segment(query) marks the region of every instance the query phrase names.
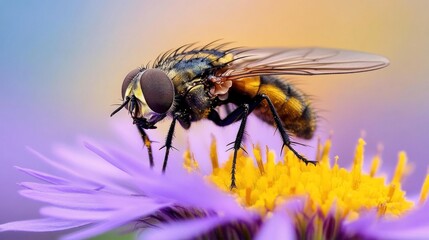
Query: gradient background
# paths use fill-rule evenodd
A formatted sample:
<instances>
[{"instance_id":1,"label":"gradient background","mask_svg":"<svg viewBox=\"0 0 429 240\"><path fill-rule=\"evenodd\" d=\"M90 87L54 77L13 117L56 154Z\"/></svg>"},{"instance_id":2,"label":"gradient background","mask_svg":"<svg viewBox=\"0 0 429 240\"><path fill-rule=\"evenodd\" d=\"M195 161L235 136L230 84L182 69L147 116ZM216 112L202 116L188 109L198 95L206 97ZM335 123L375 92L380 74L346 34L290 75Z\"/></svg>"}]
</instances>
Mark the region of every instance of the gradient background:
<instances>
[{"instance_id":1,"label":"gradient background","mask_svg":"<svg viewBox=\"0 0 429 240\"><path fill-rule=\"evenodd\" d=\"M111 125L118 119L128 119L124 111L114 120L108 117L114 108L113 104L119 103L121 81L128 71L155 58L159 53L186 43L197 42L206 43L216 39L235 42L239 45L256 47L269 46L284 46L291 47L314 46L360 50L384 55L390 59L392 65L382 70L361 74L314 77L291 77L301 89L313 96L323 118L317 135L326 140L330 130L334 131L332 153L340 156L340 160L346 166L350 163L356 142L363 129L366 133L367 155L372 156L381 142L384 146L383 159L383 172L393 172L398 151L406 150L410 160L416 167L412 175L407 178L403 187L412 194L417 194L429 165L427 152L429 113L428 89L429 64L429 1L273 1L269 3L261 1L153 1L0 1L0 112L1 116L0 133L0 174L1 190L0 223L38 217L37 207L41 205L17 195L18 186L14 183L31 179L13 168L17 165L40 170L52 171L26 151L24 146L30 146L49 156L53 143L76 144L76 137L83 135L115 142L118 137ZM0 233L0 240L28 236L23 233ZM32 239L51 239L57 234L33 234ZM187 142L183 131L178 131L176 142ZM235 133L237 126L232 126L226 131ZM200 124L193 131L204 128ZM314 148L301 150L314 152ZM162 136L165 126L160 129Z\"/></svg>"}]
</instances>

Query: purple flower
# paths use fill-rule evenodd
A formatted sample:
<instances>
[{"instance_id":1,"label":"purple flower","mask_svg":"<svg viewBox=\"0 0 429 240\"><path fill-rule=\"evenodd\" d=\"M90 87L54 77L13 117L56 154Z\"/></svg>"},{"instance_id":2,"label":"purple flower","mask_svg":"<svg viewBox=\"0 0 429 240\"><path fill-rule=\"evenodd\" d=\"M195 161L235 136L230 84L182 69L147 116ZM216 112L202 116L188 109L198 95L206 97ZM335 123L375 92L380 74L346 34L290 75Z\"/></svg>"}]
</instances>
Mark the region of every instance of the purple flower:
<instances>
[{"instance_id":1,"label":"purple flower","mask_svg":"<svg viewBox=\"0 0 429 240\"><path fill-rule=\"evenodd\" d=\"M66 176L56 176L34 170L22 168L18 169L42 181L41 183L25 182L20 184L24 189L19 192L24 196L50 205L42 208L40 212L43 217L39 219L13 222L0 225L0 231L56 231L85 226L82 230L66 236L63 239L82 239L92 237L118 227L126 225L134 225L150 217L155 218L166 218L161 222L167 222L174 219L175 225L164 225L167 231L147 232L148 237L153 235L155 239L161 239L155 236L163 236L167 239L172 236L180 236L174 231L179 231L183 238L191 237L210 230L218 225L233 221L249 222L254 216L242 208L232 197L205 183L201 176L194 174L187 174L184 170L174 171L167 175L160 174L142 165L140 159L131 158L114 149L102 149L87 141L84 146L96 155L90 157L86 156L73 156L64 151L60 162L52 160L33 150L29 150L49 164L64 172ZM187 228L188 224L192 224L192 229ZM189 213L193 218L187 218ZM169 235L170 228L173 235Z\"/></svg>"},{"instance_id":2,"label":"purple flower","mask_svg":"<svg viewBox=\"0 0 429 240\"><path fill-rule=\"evenodd\" d=\"M33 232L56 231L80 227L77 231L63 237L63 239L86 239L119 228L138 232L141 239L191 239L199 237L210 239L344 239L381 239L426 238L429 234L428 203L412 207L413 203L403 197L405 193L398 186L405 167L400 157L399 166L391 183L386 184L375 176L375 170L368 174L362 173L363 155L363 140L359 144L353 169L347 170L339 167L337 162L331 167L327 155L330 145L329 141L320 155L320 164L316 166L306 166L289 153L285 154L285 161L275 161L273 152L267 151L264 163L259 148L254 148L255 159L240 152L237 165L237 188L232 192L228 190L229 171L227 162L220 167L212 153L213 172L209 174L202 174L189 151L185 156L185 168L179 167L162 174L146 166L139 157L133 157L114 147L102 147L89 141L84 141L87 153L62 147L55 150L58 156L55 161L31 149L41 160L57 169L61 176L18 167L20 171L37 178L40 182L26 182L19 184L24 188L19 192L25 197L46 203L46 207L40 209L41 218L0 224L0 231L28 231ZM378 192L383 192L379 197L388 200L377 205L370 202L378 197ZM429 187L424 187L420 202L424 201ZM214 143L210 151L216 152ZM373 193L373 197L364 198ZM344 193L342 187L349 191Z\"/></svg>"}]
</instances>

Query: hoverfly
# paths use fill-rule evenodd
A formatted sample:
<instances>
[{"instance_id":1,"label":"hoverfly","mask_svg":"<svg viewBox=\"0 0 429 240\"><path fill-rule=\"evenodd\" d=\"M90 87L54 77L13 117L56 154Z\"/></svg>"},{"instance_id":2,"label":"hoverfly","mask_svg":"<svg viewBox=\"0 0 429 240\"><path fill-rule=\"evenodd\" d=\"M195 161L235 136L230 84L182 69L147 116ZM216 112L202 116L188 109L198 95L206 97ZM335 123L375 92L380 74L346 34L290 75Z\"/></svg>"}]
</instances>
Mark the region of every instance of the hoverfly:
<instances>
[{"instance_id":1,"label":"hoverfly","mask_svg":"<svg viewBox=\"0 0 429 240\"><path fill-rule=\"evenodd\" d=\"M165 154L162 171L165 172L177 120L183 128L189 129L192 122L207 118L219 126L226 126L238 121L241 121L232 149L234 150L231 175L231 189L236 187L235 172L237 153L241 145L248 115L252 112L263 121L275 126L279 132L283 143L282 147L287 146L298 158L306 163L314 163L298 153L292 146L290 135L305 139L311 139L316 129L316 115L308 98L300 91L281 77L281 75L313 75L355 73L374 70L387 66L389 62L386 58L371 54L344 50L317 48L237 48L225 49L226 43L215 46L211 43L203 47L193 49L193 44L188 44L160 55L151 66L137 68L128 73L122 84L122 93L123 103L110 115L112 116L124 107L128 110L148 150L150 166L154 165L150 140L144 129L156 129L156 123L168 116L172 118L165 143ZM219 116L219 109L230 104L235 106L224 119Z\"/></svg>"}]
</instances>

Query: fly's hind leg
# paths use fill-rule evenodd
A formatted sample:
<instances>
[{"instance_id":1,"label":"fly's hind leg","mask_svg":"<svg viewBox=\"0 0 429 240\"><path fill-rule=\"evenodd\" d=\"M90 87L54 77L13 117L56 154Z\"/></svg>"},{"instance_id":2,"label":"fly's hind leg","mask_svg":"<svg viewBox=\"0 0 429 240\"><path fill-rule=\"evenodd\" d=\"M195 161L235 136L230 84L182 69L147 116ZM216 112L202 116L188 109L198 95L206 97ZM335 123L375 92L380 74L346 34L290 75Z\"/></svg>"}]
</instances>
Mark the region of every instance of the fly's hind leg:
<instances>
[{"instance_id":1,"label":"fly's hind leg","mask_svg":"<svg viewBox=\"0 0 429 240\"><path fill-rule=\"evenodd\" d=\"M254 106L255 108L261 101L266 100L273 115L274 120L282 138L283 142L282 149L280 150L283 150L284 146L286 146L293 152L295 156L301 160L306 164L312 164L314 165L318 162L314 161L311 161L307 159L303 156L298 153L291 145L292 143L290 140L290 138L285 129L278 114L276 109L275 109L274 105L268 96L264 94L261 94L255 97Z\"/></svg>"}]
</instances>

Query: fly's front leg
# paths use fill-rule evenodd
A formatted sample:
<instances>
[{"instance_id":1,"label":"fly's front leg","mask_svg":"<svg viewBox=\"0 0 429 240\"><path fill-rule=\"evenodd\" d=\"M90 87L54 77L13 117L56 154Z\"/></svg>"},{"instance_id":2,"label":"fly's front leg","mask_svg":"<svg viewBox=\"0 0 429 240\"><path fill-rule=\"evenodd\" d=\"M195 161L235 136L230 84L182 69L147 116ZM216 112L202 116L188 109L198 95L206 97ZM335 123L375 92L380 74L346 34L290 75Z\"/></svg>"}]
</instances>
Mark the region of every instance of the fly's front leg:
<instances>
[{"instance_id":1,"label":"fly's front leg","mask_svg":"<svg viewBox=\"0 0 429 240\"><path fill-rule=\"evenodd\" d=\"M146 146L148 152L150 167L152 168L154 167L154 163L152 150L151 143L152 143L148 136L144 130L143 126L142 128L142 123L138 120L140 119L135 119L134 122L134 124L136 124L138 130L145 146Z\"/></svg>"},{"instance_id":2,"label":"fly's front leg","mask_svg":"<svg viewBox=\"0 0 429 240\"><path fill-rule=\"evenodd\" d=\"M264 94L262 94L255 97L254 106L256 107L261 101L266 100L273 115L274 120L282 138L283 142L282 149L280 150L283 150L284 146L286 146L293 152L295 156L301 160L306 164L310 163L315 165L317 161L311 161L307 159L303 156L298 153L291 145L292 143L290 140L289 136L286 131L276 110L273 103L272 102L268 96Z\"/></svg>"}]
</instances>

